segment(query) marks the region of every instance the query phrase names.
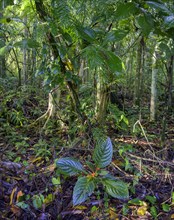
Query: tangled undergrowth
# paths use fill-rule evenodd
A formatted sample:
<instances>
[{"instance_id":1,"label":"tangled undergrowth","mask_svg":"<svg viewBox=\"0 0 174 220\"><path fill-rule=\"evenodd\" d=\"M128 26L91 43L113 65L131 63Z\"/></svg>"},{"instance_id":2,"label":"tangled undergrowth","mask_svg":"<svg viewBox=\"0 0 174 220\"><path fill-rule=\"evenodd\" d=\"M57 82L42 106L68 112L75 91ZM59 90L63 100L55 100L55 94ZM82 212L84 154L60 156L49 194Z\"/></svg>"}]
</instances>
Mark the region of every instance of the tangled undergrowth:
<instances>
[{"instance_id":1,"label":"tangled undergrowth","mask_svg":"<svg viewBox=\"0 0 174 220\"><path fill-rule=\"evenodd\" d=\"M85 134L83 129L78 133L67 128L63 130L59 128L55 122L49 122L47 129L44 133L40 132L41 124L34 127L27 126L39 117L42 112L38 106L46 106L46 103L44 103L33 96L26 99L21 99L19 104L16 94L16 99L8 97L1 97L1 104L0 137L0 207L1 219L30 219L45 220L49 219L76 220L108 219L112 220L121 219L174 219L174 152L174 134L172 122L173 118L167 118L167 123L168 127L164 140L160 139L162 128L160 123L152 124L138 120L133 134L130 131L135 123L130 126L128 131L115 129L112 123L108 123L104 130L94 127L93 129L94 139L93 141ZM112 161L105 171L121 182L122 181L128 185L129 193L129 198L114 198L99 184L94 192L82 203L74 206L72 199L73 189L77 181L77 176L67 176L60 173L55 161L61 158L73 157L86 166L86 161L93 162L92 154L98 137L102 137L103 133L111 138L113 149L113 154Z\"/></svg>"}]
</instances>

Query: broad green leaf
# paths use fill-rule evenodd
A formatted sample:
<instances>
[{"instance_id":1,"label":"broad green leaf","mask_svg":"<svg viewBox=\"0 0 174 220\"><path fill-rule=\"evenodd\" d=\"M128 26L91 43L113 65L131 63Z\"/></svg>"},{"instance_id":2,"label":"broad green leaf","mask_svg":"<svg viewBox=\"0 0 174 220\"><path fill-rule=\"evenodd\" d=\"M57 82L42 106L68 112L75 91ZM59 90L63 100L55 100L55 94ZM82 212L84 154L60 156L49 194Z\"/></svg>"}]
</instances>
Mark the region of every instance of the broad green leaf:
<instances>
[{"instance_id":1,"label":"broad green leaf","mask_svg":"<svg viewBox=\"0 0 174 220\"><path fill-rule=\"evenodd\" d=\"M1 48L5 46L5 43L3 39L1 39L2 38L0 33L0 47Z\"/></svg>"},{"instance_id":2,"label":"broad green leaf","mask_svg":"<svg viewBox=\"0 0 174 220\"><path fill-rule=\"evenodd\" d=\"M95 186L93 179L90 179L86 177L80 177L76 183L73 191L73 204L74 206L82 203L83 202L94 192Z\"/></svg>"},{"instance_id":3,"label":"broad green leaf","mask_svg":"<svg viewBox=\"0 0 174 220\"><path fill-rule=\"evenodd\" d=\"M136 19L137 26L141 29L142 33L146 36L150 35L149 34L152 30L154 26L153 20L152 16L148 14L143 14L145 15L139 15Z\"/></svg>"},{"instance_id":4,"label":"broad green leaf","mask_svg":"<svg viewBox=\"0 0 174 220\"><path fill-rule=\"evenodd\" d=\"M114 30L108 33L107 34L104 41L107 42L117 42L122 40L128 33L128 31L124 30Z\"/></svg>"},{"instance_id":5,"label":"broad green leaf","mask_svg":"<svg viewBox=\"0 0 174 220\"><path fill-rule=\"evenodd\" d=\"M110 51L102 50L101 54L101 58L102 56L105 63L105 65L109 67L111 72L115 73L118 74L116 73L121 73L122 71L122 63L121 59L112 52Z\"/></svg>"},{"instance_id":6,"label":"broad green leaf","mask_svg":"<svg viewBox=\"0 0 174 220\"><path fill-rule=\"evenodd\" d=\"M165 13L170 14L170 13L169 9L164 5L166 4L159 3L152 1L147 1L146 4L148 4L150 7L158 10Z\"/></svg>"},{"instance_id":7,"label":"broad green leaf","mask_svg":"<svg viewBox=\"0 0 174 220\"><path fill-rule=\"evenodd\" d=\"M128 199L129 197L128 187L127 184L121 181L113 180L109 179L105 179L103 180L102 181L103 185L104 185L106 192L110 195L115 198L122 199Z\"/></svg>"},{"instance_id":8,"label":"broad green leaf","mask_svg":"<svg viewBox=\"0 0 174 220\"><path fill-rule=\"evenodd\" d=\"M166 27L172 28L170 27L174 27L174 14L173 14L169 16L165 16L164 19L164 23L168 26Z\"/></svg>"},{"instance_id":9,"label":"broad green leaf","mask_svg":"<svg viewBox=\"0 0 174 220\"><path fill-rule=\"evenodd\" d=\"M104 143L98 144L94 151L93 158L93 159L95 163L98 168L103 168L107 166L111 163L113 154L113 149L112 145L111 140L112 139L108 138L107 139Z\"/></svg>"},{"instance_id":10,"label":"broad green leaf","mask_svg":"<svg viewBox=\"0 0 174 220\"><path fill-rule=\"evenodd\" d=\"M167 58L167 59L171 57L172 53L169 47L166 43L160 43L159 48L161 52L163 52L165 58Z\"/></svg>"},{"instance_id":11,"label":"broad green leaf","mask_svg":"<svg viewBox=\"0 0 174 220\"><path fill-rule=\"evenodd\" d=\"M84 171L84 169L81 163L72 158L66 157L67 158L62 158L57 161L56 164L59 169L65 174L70 175L75 175Z\"/></svg>"},{"instance_id":12,"label":"broad green leaf","mask_svg":"<svg viewBox=\"0 0 174 220\"><path fill-rule=\"evenodd\" d=\"M79 34L83 40L85 40L90 43L93 43L95 39L96 35L94 30L88 27L84 27L78 26L77 29Z\"/></svg>"},{"instance_id":13,"label":"broad green leaf","mask_svg":"<svg viewBox=\"0 0 174 220\"><path fill-rule=\"evenodd\" d=\"M33 203L33 206L37 209L41 208L44 201L44 196L41 194L37 195L34 195L32 199Z\"/></svg>"},{"instance_id":14,"label":"broad green leaf","mask_svg":"<svg viewBox=\"0 0 174 220\"><path fill-rule=\"evenodd\" d=\"M156 202L156 197L155 196L151 196L147 195L146 198L153 206Z\"/></svg>"},{"instance_id":15,"label":"broad green leaf","mask_svg":"<svg viewBox=\"0 0 174 220\"><path fill-rule=\"evenodd\" d=\"M150 207L150 212L152 216L152 217L156 219L156 218L158 214L158 212L155 206L151 206L153 207Z\"/></svg>"},{"instance_id":16,"label":"broad green leaf","mask_svg":"<svg viewBox=\"0 0 174 220\"><path fill-rule=\"evenodd\" d=\"M0 49L0 56L4 56L9 50L9 46L5 45L7 46L5 46L1 48Z\"/></svg>"},{"instance_id":17,"label":"broad green leaf","mask_svg":"<svg viewBox=\"0 0 174 220\"><path fill-rule=\"evenodd\" d=\"M115 14L115 18L118 19L125 19L127 18L131 15L135 14L138 10L135 3L131 2L127 2L129 3L122 3L118 6Z\"/></svg>"},{"instance_id":18,"label":"broad green leaf","mask_svg":"<svg viewBox=\"0 0 174 220\"><path fill-rule=\"evenodd\" d=\"M24 48L35 48L39 47L39 43L36 41L32 39L24 39L20 41L15 43L14 45L15 47L19 47L23 49Z\"/></svg>"},{"instance_id":19,"label":"broad green leaf","mask_svg":"<svg viewBox=\"0 0 174 220\"><path fill-rule=\"evenodd\" d=\"M163 211L165 212L169 212L171 208L169 204L167 204L163 203L162 206Z\"/></svg>"}]
</instances>

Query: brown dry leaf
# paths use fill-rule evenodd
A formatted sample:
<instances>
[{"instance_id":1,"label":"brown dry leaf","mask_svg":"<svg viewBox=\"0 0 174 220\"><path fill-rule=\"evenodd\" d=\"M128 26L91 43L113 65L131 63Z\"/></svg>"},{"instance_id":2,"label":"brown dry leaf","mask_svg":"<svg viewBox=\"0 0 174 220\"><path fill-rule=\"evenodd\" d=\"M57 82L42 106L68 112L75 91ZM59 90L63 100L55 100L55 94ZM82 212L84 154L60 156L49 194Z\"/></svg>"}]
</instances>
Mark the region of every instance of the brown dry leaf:
<instances>
[{"instance_id":1,"label":"brown dry leaf","mask_svg":"<svg viewBox=\"0 0 174 220\"><path fill-rule=\"evenodd\" d=\"M13 189L10 196L10 205L14 204L13 203L13 200L15 192L17 191L17 187L13 188Z\"/></svg>"},{"instance_id":2,"label":"brown dry leaf","mask_svg":"<svg viewBox=\"0 0 174 220\"><path fill-rule=\"evenodd\" d=\"M22 191L19 191L17 194L17 202L19 202L19 198L24 195Z\"/></svg>"},{"instance_id":3,"label":"brown dry leaf","mask_svg":"<svg viewBox=\"0 0 174 220\"><path fill-rule=\"evenodd\" d=\"M174 214L172 214L171 217L171 219L174 219Z\"/></svg>"},{"instance_id":4,"label":"brown dry leaf","mask_svg":"<svg viewBox=\"0 0 174 220\"><path fill-rule=\"evenodd\" d=\"M119 219L118 215L113 208L110 208L109 210L110 220L119 220Z\"/></svg>"},{"instance_id":5,"label":"brown dry leaf","mask_svg":"<svg viewBox=\"0 0 174 220\"><path fill-rule=\"evenodd\" d=\"M138 216L144 216L145 215L147 210L147 206L142 206L138 208L137 213Z\"/></svg>"},{"instance_id":6,"label":"brown dry leaf","mask_svg":"<svg viewBox=\"0 0 174 220\"><path fill-rule=\"evenodd\" d=\"M123 162L120 160L114 160L113 163L118 166L123 166Z\"/></svg>"},{"instance_id":7,"label":"brown dry leaf","mask_svg":"<svg viewBox=\"0 0 174 220\"><path fill-rule=\"evenodd\" d=\"M54 164L52 164L48 166L43 168L42 169L41 171L45 173L50 172L54 172L54 171L56 167L56 165Z\"/></svg>"},{"instance_id":8,"label":"brown dry leaf","mask_svg":"<svg viewBox=\"0 0 174 220\"><path fill-rule=\"evenodd\" d=\"M18 207L12 204L11 209L11 210L15 216L20 217L21 215L21 209Z\"/></svg>"}]
</instances>

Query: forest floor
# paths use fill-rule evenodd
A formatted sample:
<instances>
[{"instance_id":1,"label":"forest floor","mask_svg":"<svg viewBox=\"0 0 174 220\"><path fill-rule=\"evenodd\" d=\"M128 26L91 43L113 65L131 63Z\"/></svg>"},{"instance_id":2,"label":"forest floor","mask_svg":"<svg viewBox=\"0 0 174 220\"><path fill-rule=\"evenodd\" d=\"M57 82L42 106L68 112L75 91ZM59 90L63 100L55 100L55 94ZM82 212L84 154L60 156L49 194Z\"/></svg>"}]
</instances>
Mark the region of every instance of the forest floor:
<instances>
[{"instance_id":1,"label":"forest floor","mask_svg":"<svg viewBox=\"0 0 174 220\"><path fill-rule=\"evenodd\" d=\"M112 164L107 168L113 175L129 184L129 189L130 195L128 200L120 200L106 196L102 190L93 193L87 201L80 205L74 207L72 204L72 192L77 179L76 177L66 177L60 176L55 165L55 160L62 157L72 157L77 158L83 163L91 158L91 154L93 147L90 139L87 138L85 133L77 134L75 138L71 138L66 130L63 131L54 125L49 125L46 131L41 133L41 124L33 127L28 126L30 119L29 111L37 106L37 102L32 100L25 109L29 119L27 124L15 126L14 124L15 120L11 112L11 123L7 122L8 117L4 119L1 114L0 141L0 219L4 220L27 219L45 220L50 219L74 220L111 219L109 220L126 219L157 219L161 220L174 219L174 137L173 116L167 117L165 132L163 136L161 135L163 129L162 122L150 123L146 120L138 121L131 125L135 127L134 133L122 131L117 131L112 124L107 124L107 135L111 138L114 150ZM10 111L12 103L9 103L8 110ZM41 113L37 112L38 116Z\"/></svg>"}]
</instances>

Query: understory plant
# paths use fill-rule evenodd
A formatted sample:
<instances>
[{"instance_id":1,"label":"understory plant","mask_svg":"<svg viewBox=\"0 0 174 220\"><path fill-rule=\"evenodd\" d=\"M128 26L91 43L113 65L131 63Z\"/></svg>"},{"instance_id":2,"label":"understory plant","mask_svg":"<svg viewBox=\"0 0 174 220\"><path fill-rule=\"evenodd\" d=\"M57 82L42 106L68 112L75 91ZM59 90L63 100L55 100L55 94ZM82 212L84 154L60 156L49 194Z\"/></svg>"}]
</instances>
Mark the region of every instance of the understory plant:
<instances>
[{"instance_id":1,"label":"understory plant","mask_svg":"<svg viewBox=\"0 0 174 220\"><path fill-rule=\"evenodd\" d=\"M119 199L128 199L129 195L128 188L127 184L124 182L119 180L109 173L105 168L111 163L113 154L113 149L111 140L108 137L107 140L98 144L95 148L92 156L93 162L87 160L84 167L80 162L73 158L67 157L58 159L56 162L59 172L67 176L72 176L76 175L78 178L73 190L73 204L74 206L82 203L88 199L92 194L95 190L100 190L102 185L102 189L108 194L113 197Z\"/></svg>"}]
</instances>

